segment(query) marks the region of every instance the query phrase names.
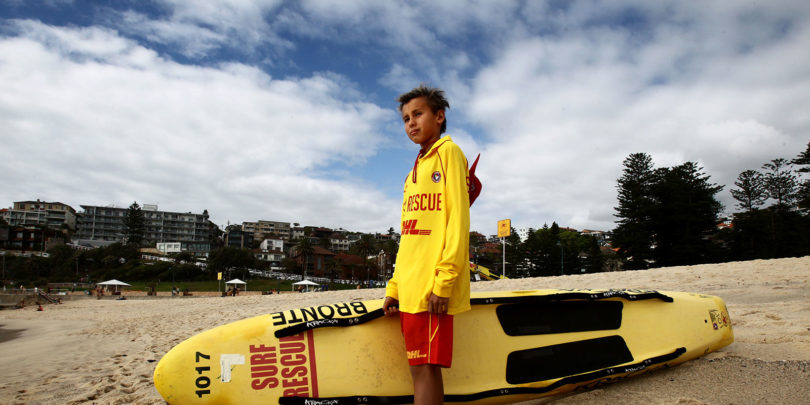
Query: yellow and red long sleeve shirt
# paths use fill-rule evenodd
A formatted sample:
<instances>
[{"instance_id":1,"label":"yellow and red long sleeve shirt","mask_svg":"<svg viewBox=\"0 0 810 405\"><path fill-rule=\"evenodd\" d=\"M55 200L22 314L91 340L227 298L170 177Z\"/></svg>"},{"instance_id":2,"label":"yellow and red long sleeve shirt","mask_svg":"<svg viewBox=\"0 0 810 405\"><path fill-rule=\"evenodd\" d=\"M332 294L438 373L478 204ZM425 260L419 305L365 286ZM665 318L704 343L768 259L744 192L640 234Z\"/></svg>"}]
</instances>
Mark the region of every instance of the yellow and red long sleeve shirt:
<instances>
[{"instance_id":1,"label":"yellow and red long sleeve shirt","mask_svg":"<svg viewBox=\"0 0 810 405\"><path fill-rule=\"evenodd\" d=\"M469 177L467 161L462 151L448 135L437 141L428 152L418 158L405 182L401 217L402 223L401 238L394 273L386 288L386 295L398 300L400 312L415 313L427 311L427 305L431 292L441 297L449 297L448 314L456 314L470 309L469 244L469 200L468 187Z\"/></svg>"}]
</instances>

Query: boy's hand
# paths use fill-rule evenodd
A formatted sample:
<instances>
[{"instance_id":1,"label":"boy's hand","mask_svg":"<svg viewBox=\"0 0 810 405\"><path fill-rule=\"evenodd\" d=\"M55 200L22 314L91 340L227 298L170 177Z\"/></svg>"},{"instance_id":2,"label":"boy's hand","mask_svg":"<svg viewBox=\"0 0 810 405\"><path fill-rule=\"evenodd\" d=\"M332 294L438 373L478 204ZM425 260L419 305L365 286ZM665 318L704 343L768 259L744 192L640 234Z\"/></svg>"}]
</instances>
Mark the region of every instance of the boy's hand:
<instances>
[{"instance_id":1,"label":"boy's hand","mask_svg":"<svg viewBox=\"0 0 810 405\"><path fill-rule=\"evenodd\" d=\"M446 314L448 310L449 302L449 297L447 298L438 296L433 293L432 292L428 302L428 312L436 314Z\"/></svg>"},{"instance_id":2,"label":"boy's hand","mask_svg":"<svg viewBox=\"0 0 810 405\"><path fill-rule=\"evenodd\" d=\"M398 300L388 296L386 296L383 304L382 308L386 317L394 316L398 312Z\"/></svg>"}]
</instances>

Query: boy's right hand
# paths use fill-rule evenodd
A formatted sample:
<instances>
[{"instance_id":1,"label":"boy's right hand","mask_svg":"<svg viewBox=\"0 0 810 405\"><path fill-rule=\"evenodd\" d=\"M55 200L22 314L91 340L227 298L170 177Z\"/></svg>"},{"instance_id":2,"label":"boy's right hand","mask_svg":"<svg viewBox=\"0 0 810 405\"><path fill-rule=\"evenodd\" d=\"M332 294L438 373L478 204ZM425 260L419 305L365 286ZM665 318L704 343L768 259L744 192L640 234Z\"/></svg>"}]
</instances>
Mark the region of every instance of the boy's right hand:
<instances>
[{"instance_id":1,"label":"boy's right hand","mask_svg":"<svg viewBox=\"0 0 810 405\"><path fill-rule=\"evenodd\" d=\"M386 317L392 316L398 313L398 300L388 296L386 296L384 300L382 308Z\"/></svg>"}]
</instances>

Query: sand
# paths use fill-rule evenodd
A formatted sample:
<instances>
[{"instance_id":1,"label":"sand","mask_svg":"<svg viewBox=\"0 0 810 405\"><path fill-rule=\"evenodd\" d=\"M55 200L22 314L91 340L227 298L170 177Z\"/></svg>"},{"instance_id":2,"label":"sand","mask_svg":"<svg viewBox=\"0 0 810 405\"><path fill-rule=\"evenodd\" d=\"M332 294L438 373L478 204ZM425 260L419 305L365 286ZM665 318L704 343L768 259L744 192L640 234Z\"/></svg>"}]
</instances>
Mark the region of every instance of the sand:
<instances>
[{"instance_id":1,"label":"sand","mask_svg":"<svg viewBox=\"0 0 810 405\"><path fill-rule=\"evenodd\" d=\"M719 351L670 369L662 370L588 391L526 402L530 404L756 404L810 404L810 257L622 272L473 283L475 291L556 288L630 288L701 292L722 297L728 305L736 339L734 343ZM236 297L186 297L116 301L110 297L69 301L60 305L47 305L41 313L33 306L22 309L0 311L0 404L165 404L151 382L154 367L163 354L184 339L215 326L252 316L294 308L361 299L381 298L383 289L370 289L299 294L247 295Z\"/></svg>"}]
</instances>

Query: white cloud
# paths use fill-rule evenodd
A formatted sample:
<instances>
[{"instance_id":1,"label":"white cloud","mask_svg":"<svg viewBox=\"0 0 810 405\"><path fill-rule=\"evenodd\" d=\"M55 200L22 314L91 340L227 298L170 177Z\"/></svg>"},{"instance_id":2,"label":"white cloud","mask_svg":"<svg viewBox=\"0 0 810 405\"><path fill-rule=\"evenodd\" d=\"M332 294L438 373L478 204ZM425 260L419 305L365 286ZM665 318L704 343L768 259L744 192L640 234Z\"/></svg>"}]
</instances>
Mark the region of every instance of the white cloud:
<instances>
[{"instance_id":1,"label":"white cloud","mask_svg":"<svg viewBox=\"0 0 810 405\"><path fill-rule=\"evenodd\" d=\"M205 59L208 53L222 48L238 52L243 55L252 55L259 49L268 49L270 54L281 54L295 46L292 42L281 37L274 26L268 22L268 17L277 12L282 0L270 0L247 1L239 0L216 0L201 2L192 2L177 0L162 0L162 5L167 11L166 15L155 18L133 11L115 13L112 17L116 26L127 34L142 36L152 42L170 46L175 50L189 58Z\"/></svg>"},{"instance_id":2,"label":"white cloud","mask_svg":"<svg viewBox=\"0 0 810 405\"><path fill-rule=\"evenodd\" d=\"M185 56L193 58L199 58L204 57L206 53L221 46L228 41L227 36L208 28L202 27L194 23L151 19L144 15L131 11L127 11L120 14L121 23L120 28L127 33L140 35L152 42L166 44L174 46Z\"/></svg>"},{"instance_id":3,"label":"white cloud","mask_svg":"<svg viewBox=\"0 0 810 405\"><path fill-rule=\"evenodd\" d=\"M484 128L491 141L485 145L482 159L496 164L482 166L481 178L485 179L480 212L489 221L509 217L520 226L539 226L554 221L567 226L612 229L616 194L615 187L623 159L632 152L647 152L658 166L669 166L691 161L699 161L713 182L728 186L717 196L731 212L734 206L727 189L741 171L758 166L776 157L794 157L807 142L810 75L810 59L804 57L809 41L807 19L787 13L764 12L764 16L751 16L751 10L727 10L723 16L705 16L687 8L678 17L689 19L689 30L675 22L655 21L649 37L641 41L621 26L582 26L581 22L595 17L572 11L556 20L557 26L581 24L562 35L544 37L532 36L507 46L493 64L481 70L473 84L469 112L470 119ZM750 28L751 19L759 23Z\"/></svg>"},{"instance_id":4,"label":"white cloud","mask_svg":"<svg viewBox=\"0 0 810 405\"><path fill-rule=\"evenodd\" d=\"M386 206L386 199L365 185L312 177L332 164L354 165L375 154L381 141L378 127L395 115L356 98L357 91L345 91L350 82L337 75L318 75L297 79L275 79L252 67L234 64L208 68L176 64L108 30L57 28L31 21L20 23L22 36L0 39L0 130L3 147L0 152L4 175L0 180L8 198L20 200L48 194L71 204L118 204L164 202L164 209L208 211L220 222L269 218L264 214L279 213L288 205L274 205L274 201L293 203L314 223L358 226L357 218L374 218L363 223L370 230L386 229L397 222L395 201ZM297 220L286 216L278 220Z\"/></svg>"},{"instance_id":5,"label":"white cloud","mask_svg":"<svg viewBox=\"0 0 810 405\"><path fill-rule=\"evenodd\" d=\"M805 50L810 42L810 8L805 1L780 0L752 3L623 0L559 2L420 1L216 1L203 4L166 0L160 16L121 11L107 28L56 28L33 22L16 22L19 36L0 42L0 130L20 137L3 136L16 155L45 157L17 160L8 172L30 179L19 198L26 199L48 184L47 176L66 167L75 178L98 179L99 190L79 190L84 195L115 195L115 202L127 204L133 199L174 200L172 192L193 197L212 212L239 212L233 202L264 208L263 188L281 189L276 199L303 209L331 192L339 195L331 201L347 213L364 211L354 221L376 216L397 224L389 201L372 205L363 193L385 199L346 173L391 144L402 133L392 103L382 108L362 102L370 92L402 91L423 80L446 89L451 101L450 132L471 159L481 151L479 173L485 188L473 211L473 228L493 234L496 220L509 217L522 228L556 221L569 227L611 229L621 162L632 152L647 152L660 167L697 160L716 183L728 186L719 196L730 210L733 206L728 191L738 173L778 157L791 158L805 147L810 129L810 61ZM306 73L305 61L284 58L301 52L302 39L325 49L334 44L363 50L363 65L378 64L381 75L361 80L388 88L360 88L352 71ZM169 59L175 52L211 65L219 54L236 63L202 67L177 64ZM295 67L296 76L272 76L246 63ZM146 38L171 50L138 43L122 35ZM292 194L296 184L312 192L305 201ZM339 174L323 175L337 161ZM88 166L72 162L92 156ZM60 192L79 193L67 186Z\"/></svg>"}]
</instances>

